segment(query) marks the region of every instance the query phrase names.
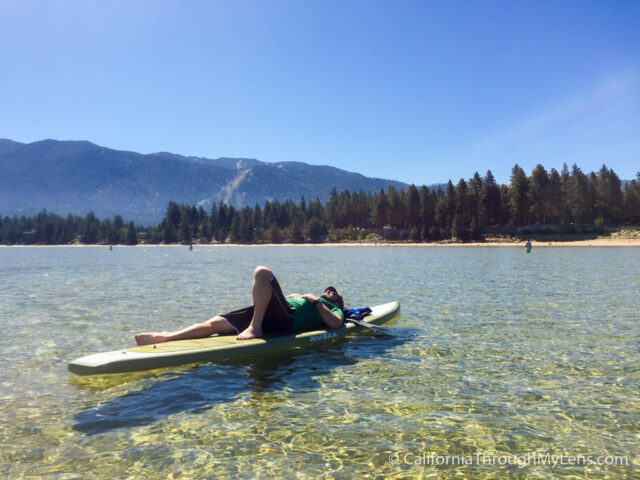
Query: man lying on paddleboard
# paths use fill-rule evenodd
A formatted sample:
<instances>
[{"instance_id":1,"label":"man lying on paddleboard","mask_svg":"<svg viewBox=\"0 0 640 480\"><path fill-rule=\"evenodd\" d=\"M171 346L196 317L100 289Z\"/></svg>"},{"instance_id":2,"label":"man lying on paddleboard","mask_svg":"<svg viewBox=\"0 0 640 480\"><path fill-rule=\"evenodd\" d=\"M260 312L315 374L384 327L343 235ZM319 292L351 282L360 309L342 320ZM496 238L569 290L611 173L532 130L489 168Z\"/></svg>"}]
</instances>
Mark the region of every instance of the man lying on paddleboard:
<instances>
[{"instance_id":1,"label":"man lying on paddleboard","mask_svg":"<svg viewBox=\"0 0 640 480\"><path fill-rule=\"evenodd\" d=\"M208 337L214 334L225 335L237 334L239 340L251 339L262 337L263 333L284 335L326 328L333 329L341 327L344 321L343 309L344 305L343 298L333 286L327 287L319 298L312 294L291 294L285 298L277 280L269 268L259 265L254 271L252 290L253 306L216 316L203 323L199 323L175 332L141 333L134 336L139 346L178 340L192 339Z\"/></svg>"}]
</instances>

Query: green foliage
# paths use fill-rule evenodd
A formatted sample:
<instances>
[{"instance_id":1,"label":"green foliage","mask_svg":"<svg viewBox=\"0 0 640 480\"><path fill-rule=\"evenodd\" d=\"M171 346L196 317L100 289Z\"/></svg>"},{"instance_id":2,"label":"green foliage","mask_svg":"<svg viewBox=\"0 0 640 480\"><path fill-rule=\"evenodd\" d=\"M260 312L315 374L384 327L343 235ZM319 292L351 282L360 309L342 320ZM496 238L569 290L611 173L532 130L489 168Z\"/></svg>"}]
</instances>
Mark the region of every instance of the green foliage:
<instances>
[{"instance_id":1,"label":"green foliage","mask_svg":"<svg viewBox=\"0 0 640 480\"><path fill-rule=\"evenodd\" d=\"M532 220L538 223L546 223L549 213L550 180L547 172L541 164L538 164L532 172L529 184L530 213Z\"/></svg>"},{"instance_id":2,"label":"green foliage","mask_svg":"<svg viewBox=\"0 0 640 480\"><path fill-rule=\"evenodd\" d=\"M0 242L4 244L68 244L79 241L88 244L134 244L140 241L156 243L227 242L247 243L258 242L283 242L302 243L307 238L313 242L379 241L384 231L388 239L427 240L481 238L484 226L537 224L535 232L550 230L540 227L549 223L560 224L561 233L576 233L576 225L594 224L597 232L606 232L606 225L614 223L640 223L640 172L623 191L619 177L604 165L598 172L586 175L574 164L571 170L565 164L560 172L552 168L549 173L539 163L528 178L518 164L513 167L510 185L497 185L490 169L483 178L477 172L467 181L461 178L455 186L450 179L444 190L412 185L405 191L391 187L376 194L333 190L328 202L323 205L319 200L295 202L274 200L240 210L223 202L212 205L210 213L199 207L169 202L164 219L156 227L136 228L132 223L126 224L120 215L101 221L90 211L84 218L69 215L65 218L43 211L32 217L0 217Z\"/></svg>"},{"instance_id":3,"label":"green foliage","mask_svg":"<svg viewBox=\"0 0 640 480\"><path fill-rule=\"evenodd\" d=\"M281 232L276 223L272 223L266 234L266 240L271 243L277 244L282 243L283 239Z\"/></svg>"},{"instance_id":4,"label":"green foliage","mask_svg":"<svg viewBox=\"0 0 640 480\"><path fill-rule=\"evenodd\" d=\"M371 234L367 234L364 240L364 242L369 243L379 243L384 241L384 238L382 237L378 234L374 233L369 233Z\"/></svg>"},{"instance_id":5,"label":"green foliage","mask_svg":"<svg viewBox=\"0 0 640 480\"><path fill-rule=\"evenodd\" d=\"M304 243L304 237L302 232L302 228L300 222L296 221L289 226L285 230L285 241L292 243Z\"/></svg>"},{"instance_id":6,"label":"green foliage","mask_svg":"<svg viewBox=\"0 0 640 480\"><path fill-rule=\"evenodd\" d=\"M421 213L421 204L419 191L413 184L408 187L405 198L406 200L406 216L407 226L421 227L423 219ZM415 241L419 241L418 237Z\"/></svg>"},{"instance_id":7,"label":"green foliage","mask_svg":"<svg viewBox=\"0 0 640 480\"><path fill-rule=\"evenodd\" d=\"M128 245L135 245L138 243L137 238L135 226L133 221L132 220L129 224L127 231L126 238L126 242L124 242Z\"/></svg>"},{"instance_id":8,"label":"green foliage","mask_svg":"<svg viewBox=\"0 0 640 480\"><path fill-rule=\"evenodd\" d=\"M626 222L635 224L640 223L640 171L637 175L637 180L632 180L625 190L623 197L623 216Z\"/></svg>"},{"instance_id":9,"label":"green foliage","mask_svg":"<svg viewBox=\"0 0 640 480\"><path fill-rule=\"evenodd\" d=\"M587 176L574 163L572 170L571 176L569 179L567 191L567 198L569 205L570 212L573 218L574 222L580 224L584 222L588 219L589 213L588 183Z\"/></svg>"},{"instance_id":10,"label":"green foliage","mask_svg":"<svg viewBox=\"0 0 640 480\"><path fill-rule=\"evenodd\" d=\"M481 232L477 218L473 218L470 225L470 237L473 239L480 239L481 235Z\"/></svg>"},{"instance_id":11,"label":"green foliage","mask_svg":"<svg viewBox=\"0 0 640 480\"><path fill-rule=\"evenodd\" d=\"M8 217L0 218L0 243L4 244L43 245L64 245L79 242L86 244L112 244L125 243L127 228L123 227L126 234L121 236L114 226L123 224L122 218L107 219L100 221L91 211L83 218L76 216L68 215L66 218L43 210L33 217Z\"/></svg>"},{"instance_id":12,"label":"green foliage","mask_svg":"<svg viewBox=\"0 0 640 480\"><path fill-rule=\"evenodd\" d=\"M518 225L522 225L528 223L530 202L529 195L529 181L523 169L516 164L512 170L511 183L509 190L511 213L513 224Z\"/></svg>"},{"instance_id":13,"label":"green foliage","mask_svg":"<svg viewBox=\"0 0 640 480\"><path fill-rule=\"evenodd\" d=\"M381 228L385 226L388 222L389 208L390 208L386 193L381 190L379 194L375 197L373 205L372 221L374 226Z\"/></svg>"},{"instance_id":14,"label":"green foliage","mask_svg":"<svg viewBox=\"0 0 640 480\"><path fill-rule=\"evenodd\" d=\"M305 228L305 232L312 242L319 242L323 236L327 235L327 229L324 223L319 220L316 216L313 216L307 224Z\"/></svg>"},{"instance_id":15,"label":"green foliage","mask_svg":"<svg viewBox=\"0 0 640 480\"><path fill-rule=\"evenodd\" d=\"M468 230L463 219L461 215L456 215L452 227L452 237L462 241L468 239Z\"/></svg>"},{"instance_id":16,"label":"green foliage","mask_svg":"<svg viewBox=\"0 0 640 480\"><path fill-rule=\"evenodd\" d=\"M501 219L501 195L499 186L497 185L490 169L487 172L481 188L480 199L480 214L484 220L484 225L495 225L500 223Z\"/></svg>"},{"instance_id":17,"label":"green foliage","mask_svg":"<svg viewBox=\"0 0 640 480\"><path fill-rule=\"evenodd\" d=\"M99 237L100 225L99 220L94 216L93 210L87 214L82 224L80 239L82 243L87 244L93 244L97 243Z\"/></svg>"},{"instance_id":18,"label":"green foliage","mask_svg":"<svg viewBox=\"0 0 640 480\"><path fill-rule=\"evenodd\" d=\"M205 218L200 222L198 229L198 235L203 243L210 243L212 235L211 232L209 219Z\"/></svg>"},{"instance_id":19,"label":"green foliage","mask_svg":"<svg viewBox=\"0 0 640 480\"><path fill-rule=\"evenodd\" d=\"M180 219L179 228L180 237L184 243L190 244L192 241L192 233L191 225L188 213L186 210L182 210Z\"/></svg>"},{"instance_id":20,"label":"green foliage","mask_svg":"<svg viewBox=\"0 0 640 480\"><path fill-rule=\"evenodd\" d=\"M599 217L594 220L594 225L596 233L603 234L608 233L607 229L604 225L604 219L603 217Z\"/></svg>"}]
</instances>

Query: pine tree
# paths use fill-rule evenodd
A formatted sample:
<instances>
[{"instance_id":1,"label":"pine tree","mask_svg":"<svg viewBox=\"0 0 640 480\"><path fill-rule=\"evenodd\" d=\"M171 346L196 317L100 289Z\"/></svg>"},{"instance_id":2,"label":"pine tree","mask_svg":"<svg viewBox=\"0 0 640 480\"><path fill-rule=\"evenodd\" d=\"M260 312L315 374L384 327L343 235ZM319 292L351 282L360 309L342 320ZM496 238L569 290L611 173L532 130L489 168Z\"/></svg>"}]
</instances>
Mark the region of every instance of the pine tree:
<instances>
[{"instance_id":1,"label":"pine tree","mask_svg":"<svg viewBox=\"0 0 640 480\"><path fill-rule=\"evenodd\" d=\"M529 187L529 182L523 169L516 164L512 169L511 182L509 190L511 211L512 219L515 225L523 225L528 223L529 201L528 195Z\"/></svg>"},{"instance_id":2,"label":"pine tree","mask_svg":"<svg viewBox=\"0 0 640 480\"><path fill-rule=\"evenodd\" d=\"M424 229L426 227L426 233L434 221L434 217L435 201L434 195L424 185L420 187L419 196L420 194L421 214L422 218L421 223ZM425 239L428 237L423 235Z\"/></svg>"},{"instance_id":3,"label":"pine tree","mask_svg":"<svg viewBox=\"0 0 640 480\"><path fill-rule=\"evenodd\" d=\"M192 243L192 231L188 212L184 208L181 213L181 217L179 225L179 240L184 243L188 244Z\"/></svg>"},{"instance_id":4,"label":"pine tree","mask_svg":"<svg viewBox=\"0 0 640 480\"><path fill-rule=\"evenodd\" d=\"M498 223L501 225L506 225L510 223L513 223L511 210L510 191L509 186L502 184L499 186L501 206L500 207L500 219Z\"/></svg>"},{"instance_id":5,"label":"pine tree","mask_svg":"<svg viewBox=\"0 0 640 480\"><path fill-rule=\"evenodd\" d=\"M103 220L101 224L102 236L105 239L106 243L111 245L117 242L115 237L113 225L111 220L107 218Z\"/></svg>"},{"instance_id":6,"label":"pine tree","mask_svg":"<svg viewBox=\"0 0 640 480\"><path fill-rule=\"evenodd\" d=\"M174 243L178 241L177 230L166 216L162 223L161 229L162 231L162 238L163 242L167 244Z\"/></svg>"},{"instance_id":7,"label":"pine tree","mask_svg":"<svg viewBox=\"0 0 640 480\"><path fill-rule=\"evenodd\" d=\"M450 179L445 190L445 195L444 199L447 217L445 222L440 225L444 226L452 226L456 212L457 197L455 187Z\"/></svg>"},{"instance_id":8,"label":"pine tree","mask_svg":"<svg viewBox=\"0 0 640 480\"><path fill-rule=\"evenodd\" d=\"M440 188L438 190L438 200L436 204L435 211L436 222L437 222L439 226L444 227L451 226L456 210L456 196L455 187L450 179L443 194Z\"/></svg>"},{"instance_id":9,"label":"pine tree","mask_svg":"<svg viewBox=\"0 0 640 480\"><path fill-rule=\"evenodd\" d=\"M488 170L485 176L482 188L480 202L480 209L485 225L495 225L501 223L501 198L500 189L496 183L491 170Z\"/></svg>"},{"instance_id":10,"label":"pine tree","mask_svg":"<svg viewBox=\"0 0 640 480\"><path fill-rule=\"evenodd\" d=\"M177 229L181 221L181 212L180 208L176 202L170 201L168 205L166 215L165 217L169 223L170 226Z\"/></svg>"},{"instance_id":11,"label":"pine tree","mask_svg":"<svg viewBox=\"0 0 640 480\"><path fill-rule=\"evenodd\" d=\"M115 215L113 219L113 228L115 232L119 232L121 230L120 229L124 228L124 223L123 218L119 215Z\"/></svg>"},{"instance_id":12,"label":"pine tree","mask_svg":"<svg viewBox=\"0 0 640 480\"><path fill-rule=\"evenodd\" d=\"M304 243L304 239L302 231L302 226L299 221L294 221L286 230L286 239L293 243Z\"/></svg>"},{"instance_id":13,"label":"pine tree","mask_svg":"<svg viewBox=\"0 0 640 480\"><path fill-rule=\"evenodd\" d=\"M587 219L588 209L588 205L587 198L588 192L587 177L574 163L572 169L567 196L568 204L574 223L583 223Z\"/></svg>"},{"instance_id":14,"label":"pine tree","mask_svg":"<svg viewBox=\"0 0 640 480\"><path fill-rule=\"evenodd\" d=\"M621 182L619 178L614 172L603 165L598 174L596 184L596 207L599 213L604 219L605 223L616 223L620 222L622 218L623 202L623 193L621 189Z\"/></svg>"},{"instance_id":15,"label":"pine tree","mask_svg":"<svg viewBox=\"0 0 640 480\"><path fill-rule=\"evenodd\" d=\"M464 179L461 178L456 187L455 196L456 194L455 216L458 220L459 227L464 226L465 228L469 225L471 211L470 206L468 186Z\"/></svg>"},{"instance_id":16,"label":"pine tree","mask_svg":"<svg viewBox=\"0 0 640 480\"><path fill-rule=\"evenodd\" d=\"M640 171L637 174L637 179L632 180L626 188L623 195L624 220L625 222L635 224L640 223Z\"/></svg>"},{"instance_id":17,"label":"pine tree","mask_svg":"<svg viewBox=\"0 0 640 480\"><path fill-rule=\"evenodd\" d=\"M531 173L529 194L531 203L531 215L534 221L540 223L547 223L547 213L549 209L549 179L548 174L544 167L539 163Z\"/></svg>"},{"instance_id":18,"label":"pine tree","mask_svg":"<svg viewBox=\"0 0 640 480\"><path fill-rule=\"evenodd\" d=\"M422 224L421 209L420 195L416 186L412 184L408 187L406 196L407 226L421 228Z\"/></svg>"},{"instance_id":19,"label":"pine tree","mask_svg":"<svg viewBox=\"0 0 640 480\"><path fill-rule=\"evenodd\" d=\"M235 243L239 243L241 241L240 224L240 215L234 215L232 219L230 228L228 236L231 242Z\"/></svg>"},{"instance_id":20,"label":"pine tree","mask_svg":"<svg viewBox=\"0 0 640 480\"><path fill-rule=\"evenodd\" d=\"M277 244L282 243L282 235L279 228L278 227L277 223L274 221L270 226L267 232L267 240L272 243Z\"/></svg>"},{"instance_id":21,"label":"pine tree","mask_svg":"<svg viewBox=\"0 0 640 480\"><path fill-rule=\"evenodd\" d=\"M398 228L403 228L406 224L406 212L404 205L403 192L399 191L394 187L390 186L387 191L387 196L389 200L389 223L391 227Z\"/></svg>"},{"instance_id":22,"label":"pine tree","mask_svg":"<svg viewBox=\"0 0 640 480\"><path fill-rule=\"evenodd\" d=\"M210 219L206 218L201 221L198 230L199 237L202 243L211 243L211 229L209 220Z\"/></svg>"},{"instance_id":23,"label":"pine tree","mask_svg":"<svg viewBox=\"0 0 640 480\"><path fill-rule=\"evenodd\" d=\"M440 235L440 229L437 225L432 225L429 230L429 239L435 241L439 240L441 238Z\"/></svg>"},{"instance_id":24,"label":"pine tree","mask_svg":"<svg viewBox=\"0 0 640 480\"><path fill-rule=\"evenodd\" d=\"M462 241L467 239L468 233L467 228L460 214L456 214L452 226L452 237Z\"/></svg>"},{"instance_id":25,"label":"pine tree","mask_svg":"<svg viewBox=\"0 0 640 480\"><path fill-rule=\"evenodd\" d=\"M334 186L331 191L329 200L325 204L324 210L327 222L332 227L337 227L337 213L338 195L337 190Z\"/></svg>"},{"instance_id":26,"label":"pine tree","mask_svg":"<svg viewBox=\"0 0 640 480\"><path fill-rule=\"evenodd\" d=\"M256 230L260 230L264 229L265 225L263 219L262 209L258 203L256 203L251 214L252 216L252 223L254 227Z\"/></svg>"},{"instance_id":27,"label":"pine tree","mask_svg":"<svg viewBox=\"0 0 640 480\"><path fill-rule=\"evenodd\" d=\"M562 182L560 175L556 169L552 168L549 175L548 191L549 197L548 221L552 223L559 223L563 217L563 212L565 200L565 195Z\"/></svg>"},{"instance_id":28,"label":"pine tree","mask_svg":"<svg viewBox=\"0 0 640 480\"><path fill-rule=\"evenodd\" d=\"M129 245L135 245L138 243L137 238L136 232L135 225L133 221L131 221L128 226L126 240L126 244Z\"/></svg>"},{"instance_id":29,"label":"pine tree","mask_svg":"<svg viewBox=\"0 0 640 480\"><path fill-rule=\"evenodd\" d=\"M475 239L479 239L481 236L481 229L476 218L473 218L470 225L470 234L471 238Z\"/></svg>"},{"instance_id":30,"label":"pine tree","mask_svg":"<svg viewBox=\"0 0 640 480\"><path fill-rule=\"evenodd\" d=\"M372 222L375 227L380 228L384 227L388 223L389 207L389 203L385 193L382 189L374 198L374 205L372 211Z\"/></svg>"},{"instance_id":31,"label":"pine tree","mask_svg":"<svg viewBox=\"0 0 640 480\"><path fill-rule=\"evenodd\" d=\"M319 242L321 238L327 234L327 230L326 226L322 223L318 217L313 216L306 225L305 230L306 235L310 238L312 242Z\"/></svg>"},{"instance_id":32,"label":"pine tree","mask_svg":"<svg viewBox=\"0 0 640 480\"><path fill-rule=\"evenodd\" d=\"M481 209L480 201L482 193L483 187L483 183L482 179L476 170L473 177L469 182L469 206L470 208L469 215L472 221L475 220L478 227L481 223L481 217L480 213Z\"/></svg>"},{"instance_id":33,"label":"pine tree","mask_svg":"<svg viewBox=\"0 0 640 480\"><path fill-rule=\"evenodd\" d=\"M560 205L561 215L561 223L566 225L571 222L571 209L569 203L569 192L571 188L571 177L566 163L564 163L560 175L560 183L562 195L562 201Z\"/></svg>"},{"instance_id":34,"label":"pine tree","mask_svg":"<svg viewBox=\"0 0 640 480\"><path fill-rule=\"evenodd\" d=\"M239 232L241 241L247 243L253 242L254 238L254 234L255 228L253 224L252 211L251 207L246 207L241 211L240 218L240 230Z\"/></svg>"},{"instance_id":35,"label":"pine tree","mask_svg":"<svg viewBox=\"0 0 640 480\"><path fill-rule=\"evenodd\" d=\"M98 239L99 227L99 222L92 211L90 211L85 218L83 222L81 237L81 242L85 244L93 244L97 243Z\"/></svg>"},{"instance_id":36,"label":"pine tree","mask_svg":"<svg viewBox=\"0 0 640 480\"><path fill-rule=\"evenodd\" d=\"M591 172L587 179L586 211L585 223L589 223L594 222L598 214L596 206L597 200L597 195L598 179L597 175L593 172Z\"/></svg>"},{"instance_id":37,"label":"pine tree","mask_svg":"<svg viewBox=\"0 0 640 480\"><path fill-rule=\"evenodd\" d=\"M193 204L193 206L186 208L192 237L197 235L198 227L201 219L199 213L198 209Z\"/></svg>"},{"instance_id":38,"label":"pine tree","mask_svg":"<svg viewBox=\"0 0 640 480\"><path fill-rule=\"evenodd\" d=\"M217 207L216 218L217 216L216 230L222 231L221 236L225 239L229 231L231 225L232 217L233 216L229 208L225 202L221 202Z\"/></svg>"},{"instance_id":39,"label":"pine tree","mask_svg":"<svg viewBox=\"0 0 640 480\"><path fill-rule=\"evenodd\" d=\"M306 201L304 196L303 196L300 201L299 208L305 220L307 220L310 218L307 218L307 206Z\"/></svg>"}]
</instances>

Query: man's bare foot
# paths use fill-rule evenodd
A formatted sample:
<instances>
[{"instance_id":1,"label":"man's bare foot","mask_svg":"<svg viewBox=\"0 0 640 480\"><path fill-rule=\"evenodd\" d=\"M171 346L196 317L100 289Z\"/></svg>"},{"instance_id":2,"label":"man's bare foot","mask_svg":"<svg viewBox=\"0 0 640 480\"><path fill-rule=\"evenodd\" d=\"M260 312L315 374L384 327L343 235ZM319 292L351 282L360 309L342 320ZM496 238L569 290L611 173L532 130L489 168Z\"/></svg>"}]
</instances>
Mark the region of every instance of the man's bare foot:
<instances>
[{"instance_id":1,"label":"man's bare foot","mask_svg":"<svg viewBox=\"0 0 640 480\"><path fill-rule=\"evenodd\" d=\"M136 343L140 346L150 345L153 344L162 343L166 341L166 337L164 333L143 333L135 335Z\"/></svg>"},{"instance_id":2,"label":"man's bare foot","mask_svg":"<svg viewBox=\"0 0 640 480\"><path fill-rule=\"evenodd\" d=\"M261 338L262 336L262 330L260 327L256 327L252 325L250 325L250 326L238 335L237 338L239 340L245 340L257 338Z\"/></svg>"}]
</instances>

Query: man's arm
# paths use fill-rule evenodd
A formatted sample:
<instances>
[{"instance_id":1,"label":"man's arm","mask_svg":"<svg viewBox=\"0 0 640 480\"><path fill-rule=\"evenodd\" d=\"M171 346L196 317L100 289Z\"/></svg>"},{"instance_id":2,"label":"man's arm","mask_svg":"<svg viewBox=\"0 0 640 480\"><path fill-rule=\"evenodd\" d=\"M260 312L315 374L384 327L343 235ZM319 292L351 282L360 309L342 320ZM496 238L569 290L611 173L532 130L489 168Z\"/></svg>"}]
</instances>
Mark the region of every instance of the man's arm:
<instances>
[{"instance_id":1,"label":"man's arm","mask_svg":"<svg viewBox=\"0 0 640 480\"><path fill-rule=\"evenodd\" d=\"M334 313L325 305L319 301L314 305L317 311L329 329L336 329L341 327L343 323L343 318L338 315ZM303 298L311 302L314 302L318 300L313 294L307 294L300 296Z\"/></svg>"},{"instance_id":2,"label":"man's arm","mask_svg":"<svg viewBox=\"0 0 640 480\"><path fill-rule=\"evenodd\" d=\"M303 295L295 293L294 294L290 294L285 297L286 298L302 298L303 296Z\"/></svg>"}]
</instances>

